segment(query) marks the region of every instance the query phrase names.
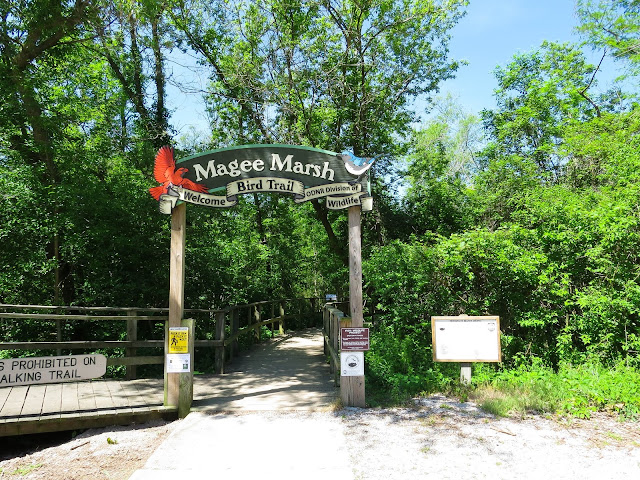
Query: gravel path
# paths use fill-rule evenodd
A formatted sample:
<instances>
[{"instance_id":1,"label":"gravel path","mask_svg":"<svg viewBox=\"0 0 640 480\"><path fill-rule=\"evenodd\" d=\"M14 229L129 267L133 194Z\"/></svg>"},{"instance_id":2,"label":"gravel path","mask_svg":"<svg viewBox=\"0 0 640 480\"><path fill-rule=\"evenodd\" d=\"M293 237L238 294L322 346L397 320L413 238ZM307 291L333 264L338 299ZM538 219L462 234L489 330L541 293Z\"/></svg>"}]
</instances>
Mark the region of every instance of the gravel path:
<instances>
[{"instance_id":1,"label":"gravel path","mask_svg":"<svg viewBox=\"0 0 640 480\"><path fill-rule=\"evenodd\" d=\"M463 404L438 396L420 401L418 408L381 410L345 410L342 418L348 445L353 446L351 457L355 478L370 480L417 479L461 480L474 479L581 479L616 480L640 478L640 424L622 424L612 419L602 418L587 422L561 423L536 416L524 420L498 419L481 411L471 404Z\"/></svg>"},{"instance_id":2,"label":"gravel path","mask_svg":"<svg viewBox=\"0 0 640 480\"><path fill-rule=\"evenodd\" d=\"M234 415L213 415L223 429L256 427L263 432L274 432L273 436L238 439L237 449L244 464L256 466L263 479L276 478L272 472L291 471L303 479L319 478L324 452L313 449L313 441L323 434L321 442L333 445L351 468L350 476L355 480L472 479L619 480L640 478L640 423L620 423L615 418L600 416L588 421L562 421L533 416L525 419L500 419L482 412L470 403L461 404L440 395L417 401L413 408L375 409L343 409L337 412L295 413L264 412ZM107 479L127 479L135 470L153 467L154 452L159 453L184 420L173 423L86 431L68 443L0 462L0 479L94 480ZM215 478L215 465L229 464L229 458L216 459L214 447L227 441L213 430L209 444L197 444L198 451L210 452L207 462L212 468L189 478ZM293 468L290 459L304 456L316 460L307 460L305 476ZM231 469L225 471L240 479Z\"/></svg>"}]
</instances>

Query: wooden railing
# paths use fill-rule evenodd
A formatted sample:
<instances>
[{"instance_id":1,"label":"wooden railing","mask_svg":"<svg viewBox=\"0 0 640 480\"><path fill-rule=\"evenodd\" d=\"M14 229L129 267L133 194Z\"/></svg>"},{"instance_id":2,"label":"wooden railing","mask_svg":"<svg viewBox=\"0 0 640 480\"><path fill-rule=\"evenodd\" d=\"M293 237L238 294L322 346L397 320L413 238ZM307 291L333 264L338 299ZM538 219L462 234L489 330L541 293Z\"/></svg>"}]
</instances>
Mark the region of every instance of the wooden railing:
<instances>
[{"instance_id":1,"label":"wooden railing","mask_svg":"<svg viewBox=\"0 0 640 480\"><path fill-rule=\"evenodd\" d=\"M0 342L0 350L32 351L37 350L55 350L58 355L67 350L125 349L125 356L108 356L107 366L126 366L126 378L132 379L136 377L136 365L164 364L164 355L138 355L138 349L149 348L163 349L165 344L165 338L138 339L138 321L163 323L165 327L157 329L164 338L168 316L168 308L73 307L63 306L17 305L0 304L0 338L7 338L9 329L26 320L55 323L55 333L49 330L47 339L42 337L33 341L22 341ZM216 373L224 373L224 364L238 353L240 340L243 335L248 335L259 341L264 326L268 326L271 334L284 333L286 321L319 313L320 301L316 298L303 298L266 301L234 306L219 310L207 309L184 309L185 317L193 316L201 326L196 333L195 348L214 348L214 368ZM126 321L126 340L65 340L64 323L74 321ZM41 328L40 332L46 336L45 328ZM147 332L153 331L153 327L147 327Z\"/></svg>"},{"instance_id":2,"label":"wooden railing","mask_svg":"<svg viewBox=\"0 0 640 480\"><path fill-rule=\"evenodd\" d=\"M256 302L244 305L233 306L223 310L215 311L215 340L211 340L206 344L215 348L215 373L224 373L224 367L227 357L230 361L238 353L240 337L247 334L253 335L256 340L260 341L262 326L269 326L271 335L275 335L276 329L281 335L285 330L286 322L292 319L320 313L320 298L302 298L300 299L286 299ZM196 341L196 348L200 343ZM201 341L201 346L205 343Z\"/></svg>"},{"instance_id":3,"label":"wooden railing","mask_svg":"<svg viewBox=\"0 0 640 480\"><path fill-rule=\"evenodd\" d=\"M334 377L335 386L340 386L340 327L349 327L351 324L351 317L345 317L343 312L340 308L349 310L349 302L332 302L323 305L323 321L324 343L324 353L329 358L330 370Z\"/></svg>"}]
</instances>

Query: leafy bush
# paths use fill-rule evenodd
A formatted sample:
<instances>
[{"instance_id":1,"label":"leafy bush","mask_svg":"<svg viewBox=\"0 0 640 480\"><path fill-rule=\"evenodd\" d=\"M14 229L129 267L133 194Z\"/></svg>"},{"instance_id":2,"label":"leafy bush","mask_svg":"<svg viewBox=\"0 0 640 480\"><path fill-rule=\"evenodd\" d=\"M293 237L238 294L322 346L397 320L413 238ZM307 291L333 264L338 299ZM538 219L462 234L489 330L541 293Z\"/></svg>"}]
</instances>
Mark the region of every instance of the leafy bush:
<instances>
[{"instance_id":1,"label":"leafy bush","mask_svg":"<svg viewBox=\"0 0 640 480\"><path fill-rule=\"evenodd\" d=\"M606 368L595 362L578 365L563 364L557 373L540 362L534 362L528 365L523 364L515 368L492 373L486 369L473 376L478 388L474 396L482 407L495 414L502 415L531 412L564 414L588 419L593 412L600 411L614 412L627 419L637 419L640 415L640 373L637 369L621 364L613 368Z\"/></svg>"}]
</instances>

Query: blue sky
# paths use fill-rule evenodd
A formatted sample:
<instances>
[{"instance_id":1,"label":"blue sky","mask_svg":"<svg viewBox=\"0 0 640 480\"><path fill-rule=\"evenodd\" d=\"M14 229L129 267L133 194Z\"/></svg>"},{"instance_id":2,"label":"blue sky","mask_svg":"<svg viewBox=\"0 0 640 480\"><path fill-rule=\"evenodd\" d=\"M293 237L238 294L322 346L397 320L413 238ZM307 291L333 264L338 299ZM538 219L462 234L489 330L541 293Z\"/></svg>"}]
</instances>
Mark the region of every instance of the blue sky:
<instances>
[{"instance_id":1,"label":"blue sky","mask_svg":"<svg viewBox=\"0 0 640 480\"><path fill-rule=\"evenodd\" d=\"M469 65L460 67L455 78L441 84L441 94L450 93L467 112L477 114L484 108L493 108L495 104L493 92L497 85L493 72L496 66L506 66L515 54L529 52L538 48L544 40L556 42L580 42L580 38L574 29L578 21L574 14L574 0L471 0L467 13L453 29L450 50L451 58L468 61ZM603 70L598 77L602 90L616 75L615 65L610 62L603 64ZM589 61L594 64L599 63L601 52L592 52L588 49L584 51Z\"/></svg>"},{"instance_id":2,"label":"blue sky","mask_svg":"<svg viewBox=\"0 0 640 480\"><path fill-rule=\"evenodd\" d=\"M471 0L466 14L453 29L450 50L450 58L467 61L469 65L460 67L455 78L441 84L440 95L451 93L465 111L477 114L484 108L494 108L493 90L497 87L492 73L496 66L506 66L516 53L529 52L539 47L544 40L564 42L581 40L573 30L577 23L573 0ZM172 107L177 109L172 118L176 126L184 134L190 125L194 125L197 129L206 130L206 123L202 103L195 94L188 96L179 95L173 88ZM611 65L605 65L602 80L615 76ZM196 85L205 86L206 75L195 79ZM595 52L589 59L596 64L599 58Z\"/></svg>"}]
</instances>

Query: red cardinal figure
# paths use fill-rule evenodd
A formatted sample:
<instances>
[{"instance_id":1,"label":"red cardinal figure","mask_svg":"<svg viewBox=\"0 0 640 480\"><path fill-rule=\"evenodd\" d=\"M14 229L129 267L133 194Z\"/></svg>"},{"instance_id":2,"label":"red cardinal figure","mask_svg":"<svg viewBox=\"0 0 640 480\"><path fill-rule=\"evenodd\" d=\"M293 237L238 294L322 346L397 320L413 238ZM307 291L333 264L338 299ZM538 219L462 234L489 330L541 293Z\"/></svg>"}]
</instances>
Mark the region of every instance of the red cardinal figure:
<instances>
[{"instance_id":1,"label":"red cardinal figure","mask_svg":"<svg viewBox=\"0 0 640 480\"><path fill-rule=\"evenodd\" d=\"M205 185L195 183L190 180L182 177L189 170L185 168L178 168L176 171L176 166L173 154L173 149L168 146L163 146L158 152L155 159L154 174L155 179L163 184L149 189L152 196L158 201L161 195L167 194L172 186L178 186L193 191L205 193L208 191Z\"/></svg>"}]
</instances>

